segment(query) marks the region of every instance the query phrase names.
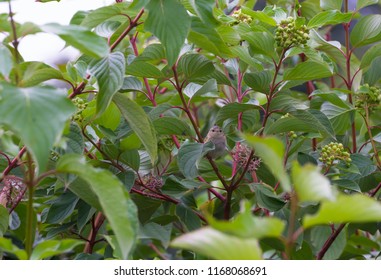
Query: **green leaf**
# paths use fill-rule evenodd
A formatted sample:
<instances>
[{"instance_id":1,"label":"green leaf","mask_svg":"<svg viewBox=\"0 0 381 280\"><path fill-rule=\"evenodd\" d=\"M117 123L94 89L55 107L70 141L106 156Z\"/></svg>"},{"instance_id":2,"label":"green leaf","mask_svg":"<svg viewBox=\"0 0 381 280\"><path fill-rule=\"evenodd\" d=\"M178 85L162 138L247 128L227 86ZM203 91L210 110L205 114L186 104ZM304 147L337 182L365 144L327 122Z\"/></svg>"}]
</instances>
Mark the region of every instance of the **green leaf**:
<instances>
[{"instance_id":1,"label":"green leaf","mask_svg":"<svg viewBox=\"0 0 381 280\"><path fill-rule=\"evenodd\" d=\"M267 32L251 32L244 34L241 36L243 40L246 40L249 44L253 52L256 53L263 54L269 57L274 59L277 57L275 45L275 41L273 36Z\"/></svg>"},{"instance_id":2,"label":"green leaf","mask_svg":"<svg viewBox=\"0 0 381 280\"><path fill-rule=\"evenodd\" d=\"M376 0L359 0L357 1L356 10L359 10L367 6L376 4L380 1Z\"/></svg>"},{"instance_id":3,"label":"green leaf","mask_svg":"<svg viewBox=\"0 0 381 280\"><path fill-rule=\"evenodd\" d=\"M198 17L193 17L192 20L191 29L188 36L189 41L195 44L199 47L216 55L224 58L229 57L232 55L228 47L223 40L220 34L212 27L203 23Z\"/></svg>"},{"instance_id":4,"label":"green leaf","mask_svg":"<svg viewBox=\"0 0 381 280\"><path fill-rule=\"evenodd\" d=\"M253 183L255 184L250 184L250 188L254 190L256 196L257 202L259 206L269 210L270 211L277 211L281 209L285 206L286 202L271 189L270 187L263 184Z\"/></svg>"},{"instance_id":5,"label":"green leaf","mask_svg":"<svg viewBox=\"0 0 381 280\"><path fill-rule=\"evenodd\" d=\"M321 108L321 112L325 114L328 118L330 121L336 134L340 135L344 135L352 123L354 118L355 108L352 108L348 106L347 108L340 107L332 104L328 102L324 102Z\"/></svg>"},{"instance_id":6,"label":"green leaf","mask_svg":"<svg viewBox=\"0 0 381 280\"><path fill-rule=\"evenodd\" d=\"M177 206L176 204L176 216L178 216L179 220L183 223L188 231L196 230L197 229L201 227L201 221L199 217L188 207L182 204L178 204Z\"/></svg>"},{"instance_id":7,"label":"green leaf","mask_svg":"<svg viewBox=\"0 0 381 280\"><path fill-rule=\"evenodd\" d=\"M143 144L151 159L151 163L153 164L156 162L158 153L157 148L157 144L156 133L154 128L149 118L142 108L137 104L126 96L120 93L114 95L113 100L118 107L122 114L129 124L131 128L136 134L139 138Z\"/></svg>"},{"instance_id":8,"label":"green leaf","mask_svg":"<svg viewBox=\"0 0 381 280\"><path fill-rule=\"evenodd\" d=\"M0 75L1 73L4 77L8 77L9 74L13 66L12 55L12 54L9 49L2 44L0 44L0 62L1 60L0 69Z\"/></svg>"},{"instance_id":9,"label":"green leaf","mask_svg":"<svg viewBox=\"0 0 381 280\"><path fill-rule=\"evenodd\" d=\"M191 143L187 141L179 148L178 154L178 163L180 170L187 179L192 179L198 176L198 164L201 158L205 155L207 151L215 149L209 147L204 144L200 143Z\"/></svg>"},{"instance_id":10,"label":"green leaf","mask_svg":"<svg viewBox=\"0 0 381 280\"><path fill-rule=\"evenodd\" d=\"M121 86L120 92L138 91L142 91L143 87L143 85L141 81L137 78L132 76L130 77L125 77L123 83L122 88Z\"/></svg>"},{"instance_id":11,"label":"green leaf","mask_svg":"<svg viewBox=\"0 0 381 280\"><path fill-rule=\"evenodd\" d=\"M268 135L287 132L292 131L297 132L295 131L308 132L319 132L319 131L316 127L312 126L308 123L301 119L296 118L291 116L283 118L281 118L277 119L276 121L265 128L265 134Z\"/></svg>"},{"instance_id":12,"label":"green leaf","mask_svg":"<svg viewBox=\"0 0 381 280\"><path fill-rule=\"evenodd\" d=\"M109 222L118 242L119 248L123 254L123 258L127 258L135 244L136 234L136 228L137 212L136 207L130 198L128 193L122 183L109 171L95 168L87 164L82 157L75 155L62 156L57 165L57 171L76 175L87 182L98 198L104 214Z\"/></svg>"},{"instance_id":13,"label":"green leaf","mask_svg":"<svg viewBox=\"0 0 381 280\"><path fill-rule=\"evenodd\" d=\"M83 241L79 240L71 239L66 239L62 240L46 240L36 245L30 257L31 260L41 260L73 250L76 247L83 244Z\"/></svg>"},{"instance_id":14,"label":"green leaf","mask_svg":"<svg viewBox=\"0 0 381 280\"><path fill-rule=\"evenodd\" d=\"M186 234L176 238L172 241L171 246L179 248L191 250L203 255L219 260L260 260L262 253L257 240L253 238L241 238L226 234L209 227L205 227L203 228Z\"/></svg>"},{"instance_id":15,"label":"green leaf","mask_svg":"<svg viewBox=\"0 0 381 280\"><path fill-rule=\"evenodd\" d=\"M57 199L51 206L47 215L46 220L47 223L52 224L60 223L61 222L71 215L76 205L79 200L79 197L78 197L71 192L66 192Z\"/></svg>"},{"instance_id":16,"label":"green leaf","mask_svg":"<svg viewBox=\"0 0 381 280\"><path fill-rule=\"evenodd\" d=\"M273 74L272 71L263 71L259 72L249 73L245 74L244 79L245 83L254 90L265 94L269 93L270 87L271 82L273 78Z\"/></svg>"},{"instance_id":17,"label":"green leaf","mask_svg":"<svg viewBox=\"0 0 381 280\"><path fill-rule=\"evenodd\" d=\"M278 139L274 137L261 137L249 135L244 135L244 138L250 146L252 146L255 150L255 152L262 160L267 166L275 177L279 180L282 186L285 191L291 191L291 187L289 178L285 170L283 165L284 149L283 143Z\"/></svg>"},{"instance_id":18,"label":"green leaf","mask_svg":"<svg viewBox=\"0 0 381 280\"><path fill-rule=\"evenodd\" d=\"M301 80L305 81L319 79L329 77L333 75L333 71L327 63L323 63L315 61L308 61L297 64L295 67L285 71L284 78L284 80Z\"/></svg>"},{"instance_id":19,"label":"green leaf","mask_svg":"<svg viewBox=\"0 0 381 280\"><path fill-rule=\"evenodd\" d=\"M99 8L92 11L86 15L86 16L81 23L82 26L86 26L88 28L93 28L106 21L112 19L112 20L116 20L118 15L119 16L123 19L125 18L121 15L124 13L128 12L128 7L129 3L120 3L112 5L111 5ZM131 11L128 15L132 17L131 13Z\"/></svg>"},{"instance_id":20,"label":"green leaf","mask_svg":"<svg viewBox=\"0 0 381 280\"><path fill-rule=\"evenodd\" d=\"M146 30L152 33L159 38L165 49L168 61L168 65L172 66L176 61L190 29L191 22L190 17L184 7L175 0L158 0L154 1L150 1L145 8L150 11L144 25Z\"/></svg>"},{"instance_id":21,"label":"green leaf","mask_svg":"<svg viewBox=\"0 0 381 280\"><path fill-rule=\"evenodd\" d=\"M293 164L292 173L292 178L294 185L295 190L299 201L303 202L308 201L318 202L326 200L335 200L335 194L333 188L330 183L328 179L320 173L320 169L318 167L311 164L307 164L301 167L296 160Z\"/></svg>"},{"instance_id":22,"label":"green leaf","mask_svg":"<svg viewBox=\"0 0 381 280\"><path fill-rule=\"evenodd\" d=\"M0 86L0 122L8 125L22 140L37 163L39 173L44 172L49 157L51 148L62 132L66 121L75 111L75 107L67 98L65 93L61 90L41 87L21 88L14 87L8 84L2 83Z\"/></svg>"},{"instance_id":23,"label":"green leaf","mask_svg":"<svg viewBox=\"0 0 381 280\"><path fill-rule=\"evenodd\" d=\"M87 55L97 58L101 58L106 56L109 52L109 48L105 39L99 36L83 27L76 25L63 26L56 23L52 23L41 26L41 28L44 32L53 33L57 35L67 43Z\"/></svg>"},{"instance_id":24,"label":"green leaf","mask_svg":"<svg viewBox=\"0 0 381 280\"><path fill-rule=\"evenodd\" d=\"M333 139L335 139L335 134L331 124L329 120L326 115L319 111L314 109L310 109L308 110L298 110L294 115L294 116L310 125L310 126L314 126L323 136L329 136Z\"/></svg>"},{"instance_id":25,"label":"green leaf","mask_svg":"<svg viewBox=\"0 0 381 280\"><path fill-rule=\"evenodd\" d=\"M194 11L201 20L206 24L213 27L217 26L219 22L214 18L213 13L213 8L215 5L215 1L213 0L196 0L198 1L192 0L188 0L189 2Z\"/></svg>"},{"instance_id":26,"label":"green leaf","mask_svg":"<svg viewBox=\"0 0 381 280\"><path fill-rule=\"evenodd\" d=\"M370 15L362 17L360 19L354 27L350 35L351 44L355 47L358 47L366 45L377 42L381 39L381 15L377 14L372 14L374 15Z\"/></svg>"},{"instance_id":27,"label":"green leaf","mask_svg":"<svg viewBox=\"0 0 381 280\"><path fill-rule=\"evenodd\" d=\"M114 94L121 88L123 84L123 80L125 69L125 60L124 55L120 52L115 52L109 54L105 57L100 60L94 60L90 65L90 70L91 74L95 76L97 80L99 88L99 91L97 95L97 114L100 115L104 112L109 105L111 101Z\"/></svg>"},{"instance_id":28,"label":"green leaf","mask_svg":"<svg viewBox=\"0 0 381 280\"><path fill-rule=\"evenodd\" d=\"M343 0L320 0L320 4L322 9L327 10L339 10L341 9Z\"/></svg>"},{"instance_id":29,"label":"green leaf","mask_svg":"<svg viewBox=\"0 0 381 280\"><path fill-rule=\"evenodd\" d=\"M346 234L346 230L342 230L327 251L324 256L323 260L334 260L339 258L343 251L346 245L347 241ZM329 237L332 235L332 228L329 226L316 226L311 231L311 243L313 244L317 251L320 251Z\"/></svg>"},{"instance_id":30,"label":"green leaf","mask_svg":"<svg viewBox=\"0 0 381 280\"><path fill-rule=\"evenodd\" d=\"M329 11L324 11L317 14L309 21L307 26L310 28L321 27L327 25L333 25L350 22L351 19L353 14L351 13L342 13L338 10L327 10Z\"/></svg>"},{"instance_id":31,"label":"green leaf","mask_svg":"<svg viewBox=\"0 0 381 280\"><path fill-rule=\"evenodd\" d=\"M222 107L219 111L217 115L215 123L219 125L223 125L222 124L225 120L230 118L235 119L236 119L239 113L242 113L248 111L255 110L259 110L260 108L259 106L251 104L247 104L234 102L235 103L230 103Z\"/></svg>"},{"instance_id":32,"label":"green leaf","mask_svg":"<svg viewBox=\"0 0 381 280\"><path fill-rule=\"evenodd\" d=\"M253 9L246 7L242 7L241 9L242 13L246 14L250 16L254 19L258 20L271 26L276 26L277 24L276 20L264 12L262 11L254 11Z\"/></svg>"},{"instance_id":33,"label":"green leaf","mask_svg":"<svg viewBox=\"0 0 381 280\"><path fill-rule=\"evenodd\" d=\"M11 76L19 75L17 76L22 78L18 82L18 86L23 87L30 87L38 85L42 82L52 79L63 79L62 73L56 69L48 65L41 62L24 62L19 64L17 68L16 68L11 72Z\"/></svg>"},{"instance_id":34,"label":"green leaf","mask_svg":"<svg viewBox=\"0 0 381 280\"><path fill-rule=\"evenodd\" d=\"M204 84L205 85L201 85L194 83L189 83L186 88L184 88L183 92L191 99L194 97L205 95L207 95L209 93L214 93L218 92L217 83L215 79L211 79Z\"/></svg>"},{"instance_id":35,"label":"green leaf","mask_svg":"<svg viewBox=\"0 0 381 280\"><path fill-rule=\"evenodd\" d=\"M27 254L25 250L21 249L17 246L12 243L12 240L2 237L0 237L0 249L3 251L14 254L19 260L27 260L28 258Z\"/></svg>"},{"instance_id":36,"label":"green leaf","mask_svg":"<svg viewBox=\"0 0 381 280\"><path fill-rule=\"evenodd\" d=\"M381 56L381 43L380 43L373 46L366 51L361 60L361 63L360 68L363 69L367 67L372 64L372 63L377 57Z\"/></svg>"},{"instance_id":37,"label":"green leaf","mask_svg":"<svg viewBox=\"0 0 381 280\"><path fill-rule=\"evenodd\" d=\"M366 71L364 75L364 82L370 85L375 85L381 78L381 72L380 74L381 67L380 65L381 61L381 57L375 57L372 62L370 66Z\"/></svg>"},{"instance_id":38,"label":"green leaf","mask_svg":"<svg viewBox=\"0 0 381 280\"><path fill-rule=\"evenodd\" d=\"M267 237L280 237L285 227L284 222L274 217L255 217L252 213L250 205L247 201L241 201L240 212L230 221L222 221L217 220L211 216L207 218L209 224L213 228L228 234L234 235L238 237L247 238L254 238L259 239Z\"/></svg>"},{"instance_id":39,"label":"green leaf","mask_svg":"<svg viewBox=\"0 0 381 280\"><path fill-rule=\"evenodd\" d=\"M354 222L358 223L369 222L377 222L381 220L381 204L372 198L362 194L355 194L351 195L339 195L335 201L323 201L319 210L315 215L306 215L303 220L303 226L306 228L320 224L341 223Z\"/></svg>"},{"instance_id":40,"label":"green leaf","mask_svg":"<svg viewBox=\"0 0 381 280\"><path fill-rule=\"evenodd\" d=\"M164 135L184 135L188 136L193 134L188 124L187 124L182 120L178 118L164 116L153 121L153 126L154 126L157 133Z\"/></svg>"},{"instance_id":41,"label":"green leaf","mask_svg":"<svg viewBox=\"0 0 381 280\"><path fill-rule=\"evenodd\" d=\"M164 77L164 75L158 68L151 64L147 62L141 61L133 61L132 63L126 66L126 74L129 75L140 77L151 78L160 78Z\"/></svg>"},{"instance_id":42,"label":"green leaf","mask_svg":"<svg viewBox=\"0 0 381 280\"><path fill-rule=\"evenodd\" d=\"M233 46L229 48L231 52L241 60L248 64L248 65L253 67L258 70L261 71L263 70L263 66L262 66L260 61L251 56L247 48L242 46Z\"/></svg>"},{"instance_id":43,"label":"green leaf","mask_svg":"<svg viewBox=\"0 0 381 280\"><path fill-rule=\"evenodd\" d=\"M0 237L2 237L4 235L8 228L9 218L8 210L2 205L0 203Z\"/></svg>"},{"instance_id":44,"label":"green leaf","mask_svg":"<svg viewBox=\"0 0 381 280\"><path fill-rule=\"evenodd\" d=\"M179 72L180 72L184 73L185 77L188 81L191 81L195 79L206 75L214 71L215 69L213 63L202 55L196 54L186 54L188 55L183 55L180 59L178 64L179 68Z\"/></svg>"}]
</instances>

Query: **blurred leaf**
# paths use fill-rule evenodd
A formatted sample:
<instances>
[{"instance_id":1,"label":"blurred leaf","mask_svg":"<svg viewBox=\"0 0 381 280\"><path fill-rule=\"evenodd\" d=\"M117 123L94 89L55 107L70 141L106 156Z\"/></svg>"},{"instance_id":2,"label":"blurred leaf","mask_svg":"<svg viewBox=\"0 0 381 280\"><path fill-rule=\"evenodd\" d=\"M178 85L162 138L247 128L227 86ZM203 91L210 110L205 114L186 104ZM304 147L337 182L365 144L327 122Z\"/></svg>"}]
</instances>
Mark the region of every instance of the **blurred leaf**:
<instances>
[{"instance_id":1,"label":"blurred leaf","mask_svg":"<svg viewBox=\"0 0 381 280\"><path fill-rule=\"evenodd\" d=\"M230 235L221 232L209 227L204 227L204 228L188 233L176 238L171 242L171 246L179 248L191 250L203 255L219 260L257 260L261 259L261 255L262 253L257 240L253 238L240 238Z\"/></svg>"},{"instance_id":2,"label":"blurred leaf","mask_svg":"<svg viewBox=\"0 0 381 280\"><path fill-rule=\"evenodd\" d=\"M182 46L188 34L191 23L190 17L184 7L176 0L158 0L154 1L150 1L146 6L146 9L150 11L144 25L146 30L154 34L161 42L165 48L168 61L168 65L172 66L176 62Z\"/></svg>"},{"instance_id":3,"label":"blurred leaf","mask_svg":"<svg viewBox=\"0 0 381 280\"><path fill-rule=\"evenodd\" d=\"M118 107L121 112L123 116L127 121L132 129L140 139L147 151L150 156L152 165L156 162L157 158L157 144L156 133L152 123L147 115L141 107L133 101L124 95L120 93L114 95L113 100Z\"/></svg>"},{"instance_id":4,"label":"blurred leaf","mask_svg":"<svg viewBox=\"0 0 381 280\"><path fill-rule=\"evenodd\" d=\"M0 75L1 73L4 77L8 77L11 70L13 66L12 55L12 54L9 49L2 44L0 44L0 62L1 60L0 69Z\"/></svg>"},{"instance_id":5,"label":"blurred leaf","mask_svg":"<svg viewBox=\"0 0 381 280\"><path fill-rule=\"evenodd\" d=\"M370 5L374 5L378 3L380 1L376 0L359 0L357 1L356 10L359 10L365 7Z\"/></svg>"},{"instance_id":6,"label":"blurred leaf","mask_svg":"<svg viewBox=\"0 0 381 280\"><path fill-rule=\"evenodd\" d=\"M63 26L56 23L52 23L50 24L46 24L41 27L44 32L53 33L57 35L67 43L87 55L97 58L101 58L106 56L109 52L109 48L105 39L99 36L83 27L76 25Z\"/></svg>"},{"instance_id":7,"label":"blurred leaf","mask_svg":"<svg viewBox=\"0 0 381 280\"><path fill-rule=\"evenodd\" d=\"M280 181L282 186L285 191L291 191L291 187L289 178L285 170L283 165L284 149L283 143L275 137L261 137L249 135L244 135L244 139L246 140L248 144L254 148L256 153L271 171L274 176Z\"/></svg>"},{"instance_id":8,"label":"blurred leaf","mask_svg":"<svg viewBox=\"0 0 381 280\"><path fill-rule=\"evenodd\" d=\"M8 229L9 217L8 211L4 206L0 204L0 238L2 237L7 230Z\"/></svg>"},{"instance_id":9,"label":"blurred leaf","mask_svg":"<svg viewBox=\"0 0 381 280\"><path fill-rule=\"evenodd\" d=\"M50 154L50 150L55 142L62 132L66 121L74 111L74 106L67 98L65 92L61 90L41 87L17 88L3 82L0 86L0 122L8 125L22 140L37 163L39 173L44 172Z\"/></svg>"},{"instance_id":10,"label":"blurred leaf","mask_svg":"<svg viewBox=\"0 0 381 280\"><path fill-rule=\"evenodd\" d=\"M210 226L213 228L225 233L244 238L253 238L260 239L266 237L280 237L285 227L284 222L277 218L273 217L255 217L252 213L250 205L247 201L241 201L240 212L230 221L220 221L215 219L211 216L207 218Z\"/></svg>"},{"instance_id":11,"label":"blurred leaf","mask_svg":"<svg viewBox=\"0 0 381 280\"><path fill-rule=\"evenodd\" d=\"M373 61L377 58L381 56L381 43L378 43L369 48L364 54L361 60L361 66L360 64L361 69L363 69L371 65Z\"/></svg>"},{"instance_id":12,"label":"blurred leaf","mask_svg":"<svg viewBox=\"0 0 381 280\"><path fill-rule=\"evenodd\" d=\"M327 25L335 25L343 23L348 23L351 19L353 15L352 13L342 13L338 10L326 10L328 11L324 11L317 14L309 21L307 26L310 28L321 27Z\"/></svg>"},{"instance_id":13,"label":"blurred leaf","mask_svg":"<svg viewBox=\"0 0 381 280\"><path fill-rule=\"evenodd\" d=\"M341 10L343 0L320 0L320 4L322 9L327 10Z\"/></svg>"},{"instance_id":14,"label":"blurred leaf","mask_svg":"<svg viewBox=\"0 0 381 280\"><path fill-rule=\"evenodd\" d=\"M120 52L114 52L99 60L92 61L90 65L90 70L91 74L95 76L97 80L99 88L99 91L97 95L97 112L100 116L106 109L109 105L111 101L114 94L122 87L125 69L125 60L124 55Z\"/></svg>"},{"instance_id":15,"label":"blurred leaf","mask_svg":"<svg viewBox=\"0 0 381 280\"><path fill-rule=\"evenodd\" d=\"M4 238L5 237L0 237L0 249L5 252L13 254L20 260L27 260L28 258L27 254L25 250L21 249L12 243L12 240Z\"/></svg>"},{"instance_id":16,"label":"blurred leaf","mask_svg":"<svg viewBox=\"0 0 381 280\"><path fill-rule=\"evenodd\" d=\"M317 202L328 200L335 200L335 192L328 179L320 173L319 167L309 164L301 166L296 162L294 161L292 171L292 178L297 196L300 202L310 201Z\"/></svg>"},{"instance_id":17,"label":"blurred leaf","mask_svg":"<svg viewBox=\"0 0 381 280\"><path fill-rule=\"evenodd\" d=\"M62 157L57 165L57 172L75 174L84 180L90 185L91 189L96 195L102 208L104 214L109 222L118 242L119 248L123 254L123 258L127 258L135 244L137 221L137 212L135 204L131 200L128 193L125 189L123 185L112 173L107 170L99 169L93 167L87 164L82 157L75 155L68 155Z\"/></svg>"},{"instance_id":18,"label":"blurred leaf","mask_svg":"<svg viewBox=\"0 0 381 280\"><path fill-rule=\"evenodd\" d=\"M23 87L30 87L35 86L45 81L53 79L63 79L62 73L48 65L41 62L35 62L25 62L18 64L18 67L11 71L11 77L16 75L21 78L18 82L18 86Z\"/></svg>"},{"instance_id":19,"label":"blurred leaf","mask_svg":"<svg viewBox=\"0 0 381 280\"><path fill-rule=\"evenodd\" d=\"M37 247L34 248L30 257L31 260L40 260L44 259L67 252L71 251L72 250L76 247L83 244L84 241L80 240L70 239L65 239L63 240L45 240L35 246Z\"/></svg>"},{"instance_id":20,"label":"blurred leaf","mask_svg":"<svg viewBox=\"0 0 381 280\"><path fill-rule=\"evenodd\" d=\"M351 195L339 195L335 201L323 201L319 210L315 215L306 215L303 220L303 226L306 228L321 224L355 222L359 223L366 222L381 221L381 204L372 198L362 194L355 194Z\"/></svg>"},{"instance_id":21,"label":"blurred leaf","mask_svg":"<svg viewBox=\"0 0 381 280\"><path fill-rule=\"evenodd\" d=\"M352 30L350 36L350 41L354 47L358 47L366 45L377 42L381 39L381 15L377 14L369 15L360 18Z\"/></svg>"},{"instance_id":22,"label":"blurred leaf","mask_svg":"<svg viewBox=\"0 0 381 280\"><path fill-rule=\"evenodd\" d=\"M329 77L333 75L333 71L327 63L323 63L315 61L308 61L297 64L294 68L292 68L286 70L284 76L284 80L301 80L305 81L319 79Z\"/></svg>"}]
</instances>

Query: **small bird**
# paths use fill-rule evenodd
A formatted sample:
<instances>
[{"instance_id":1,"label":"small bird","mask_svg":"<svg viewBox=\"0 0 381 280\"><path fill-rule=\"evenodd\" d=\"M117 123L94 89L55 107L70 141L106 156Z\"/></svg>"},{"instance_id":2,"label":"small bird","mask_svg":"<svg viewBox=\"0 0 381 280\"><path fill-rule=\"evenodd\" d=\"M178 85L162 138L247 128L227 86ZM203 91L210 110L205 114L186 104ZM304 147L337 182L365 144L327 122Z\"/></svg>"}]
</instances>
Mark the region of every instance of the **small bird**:
<instances>
[{"instance_id":1,"label":"small bird","mask_svg":"<svg viewBox=\"0 0 381 280\"><path fill-rule=\"evenodd\" d=\"M215 145L215 149L208 152L207 155L214 159L219 157L223 155L225 151L226 147L226 137L224 133L220 127L216 125L214 125L209 131L205 139L204 138L204 143L211 142Z\"/></svg>"}]
</instances>

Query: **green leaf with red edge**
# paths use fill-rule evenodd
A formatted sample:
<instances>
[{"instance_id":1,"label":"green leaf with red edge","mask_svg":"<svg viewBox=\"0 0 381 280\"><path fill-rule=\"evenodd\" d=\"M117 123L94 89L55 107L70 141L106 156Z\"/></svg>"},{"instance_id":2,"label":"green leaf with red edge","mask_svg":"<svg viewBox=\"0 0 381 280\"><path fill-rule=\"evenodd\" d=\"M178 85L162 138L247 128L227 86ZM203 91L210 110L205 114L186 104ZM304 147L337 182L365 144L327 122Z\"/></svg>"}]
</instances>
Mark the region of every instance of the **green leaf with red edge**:
<instances>
[{"instance_id":1,"label":"green leaf with red edge","mask_svg":"<svg viewBox=\"0 0 381 280\"><path fill-rule=\"evenodd\" d=\"M168 61L168 65L172 66L176 61L190 29L191 20L185 8L176 0L155 0L149 2L146 6L146 8L149 12L146 20L144 26L146 30L154 34L162 43L165 49Z\"/></svg>"},{"instance_id":2,"label":"green leaf with red edge","mask_svg":"<svg viewBox=\"0 0 381 280\"><path fill-rule=\"evenodd\" d=\"M19 136L37 163L38 174L44 171L48 162L50 150L55 142L61 134L68 118L75 112L75 107L67 97L66 93L62 90L44 87L17 88L12 85L4 83L0 83L0 123L5 124Z\"/></svg>"},{"instance_id":3,"label":"green leaf with red edge","mask_svg":"<svg viewBox=\"0 0 381 280\"><path fill-rule=\"evenodd\" d=\"M109 54L105 57L99 60L94 60L90 65L90 72L96 77L99 87L99 91L97 97L97 114L100 115L104 112L109 105L115 93L122 87L125 69L125 59L124 55L120 52L115 52Z\"/></svg>"}]
</instances>

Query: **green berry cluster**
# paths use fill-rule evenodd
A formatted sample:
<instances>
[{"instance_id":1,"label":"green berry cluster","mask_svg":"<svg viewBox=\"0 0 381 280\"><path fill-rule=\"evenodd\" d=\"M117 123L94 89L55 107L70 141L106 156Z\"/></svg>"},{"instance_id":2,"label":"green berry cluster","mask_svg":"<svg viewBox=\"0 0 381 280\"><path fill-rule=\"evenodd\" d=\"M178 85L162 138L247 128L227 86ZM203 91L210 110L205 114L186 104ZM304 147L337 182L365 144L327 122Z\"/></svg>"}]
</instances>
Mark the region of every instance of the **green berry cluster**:
<instances>
[{"instance_id":1,"label":"green berry cluster","mask_svg":"<svg viewBox=\"0 0 381 280\"><path fill-rule=\"evenodd\" d=\"M346 152L343 145L341 143L333 142L332 142L327 145L325 145L322 149L321 155L319 159L320 161L329 166L335 164L340 160L344 162L349 166L351 162L350 153Z\"/></svg>"},{"instance_id":2,"label":"green berry cluster","mask_svg":"<svg viewBox=\"0 0 381 280\"><path fill-rule=\"evenodd\" d=\"M60 154L56 151L55 150L51 150L50 154L50 158L51 160L56 162L60 158Z\"/></svg>"},{"instance_id":3,"label":"green berry cluster","mask_svg":"<svg viewBox=\"0 0 381 280\"><path fill-rule=\"evenodd\" d=\"M363 84L355 94L355 104L356 108L361 109L362 109L366 106L371 110L381 105L381 89L377 87L373 86L369 86L369 84Z\"/></svg>"},{"instance_id":4,"label":"green berry cluster","mask_svg":"<svg viewBox=\"0 0 381 280\"><path fill-rule=\"evenodd\" d=\"M82 112L87 108L88 104L87 102L86 102L82 99L78 97L74 97L76 98L72 99L73 104L77 107L77 111L72 118L72 120L77 122L81 122L83 121L83 117Z\"/></svg>"},{"instance_id":5,"label":"green berry cluster","mask_svg":"<svg viewBox=\"0 0 381 280\"><path fill-rule=\"evenodd\" d=\"M289 17L281 21L277 26L276 35L275 40L276 38L277 45L283 48L288 48L292 46L306 45L308 40L310 39L309 34L309 30L306 25L297 26L294 17Z\"/></svg>"},{"instance_id":6,"label":"green berry cluster","mask_svg":"<svg viewBox=\"0 0 381 280\"><path fill-rule=\"evenodd\" d=\"M249 24L252 22L252 17L246 14L242 13L241 9L234 11L232 15L232 17L234 17L239 24L241 22Z\"/></svg>"}]
</instances>

